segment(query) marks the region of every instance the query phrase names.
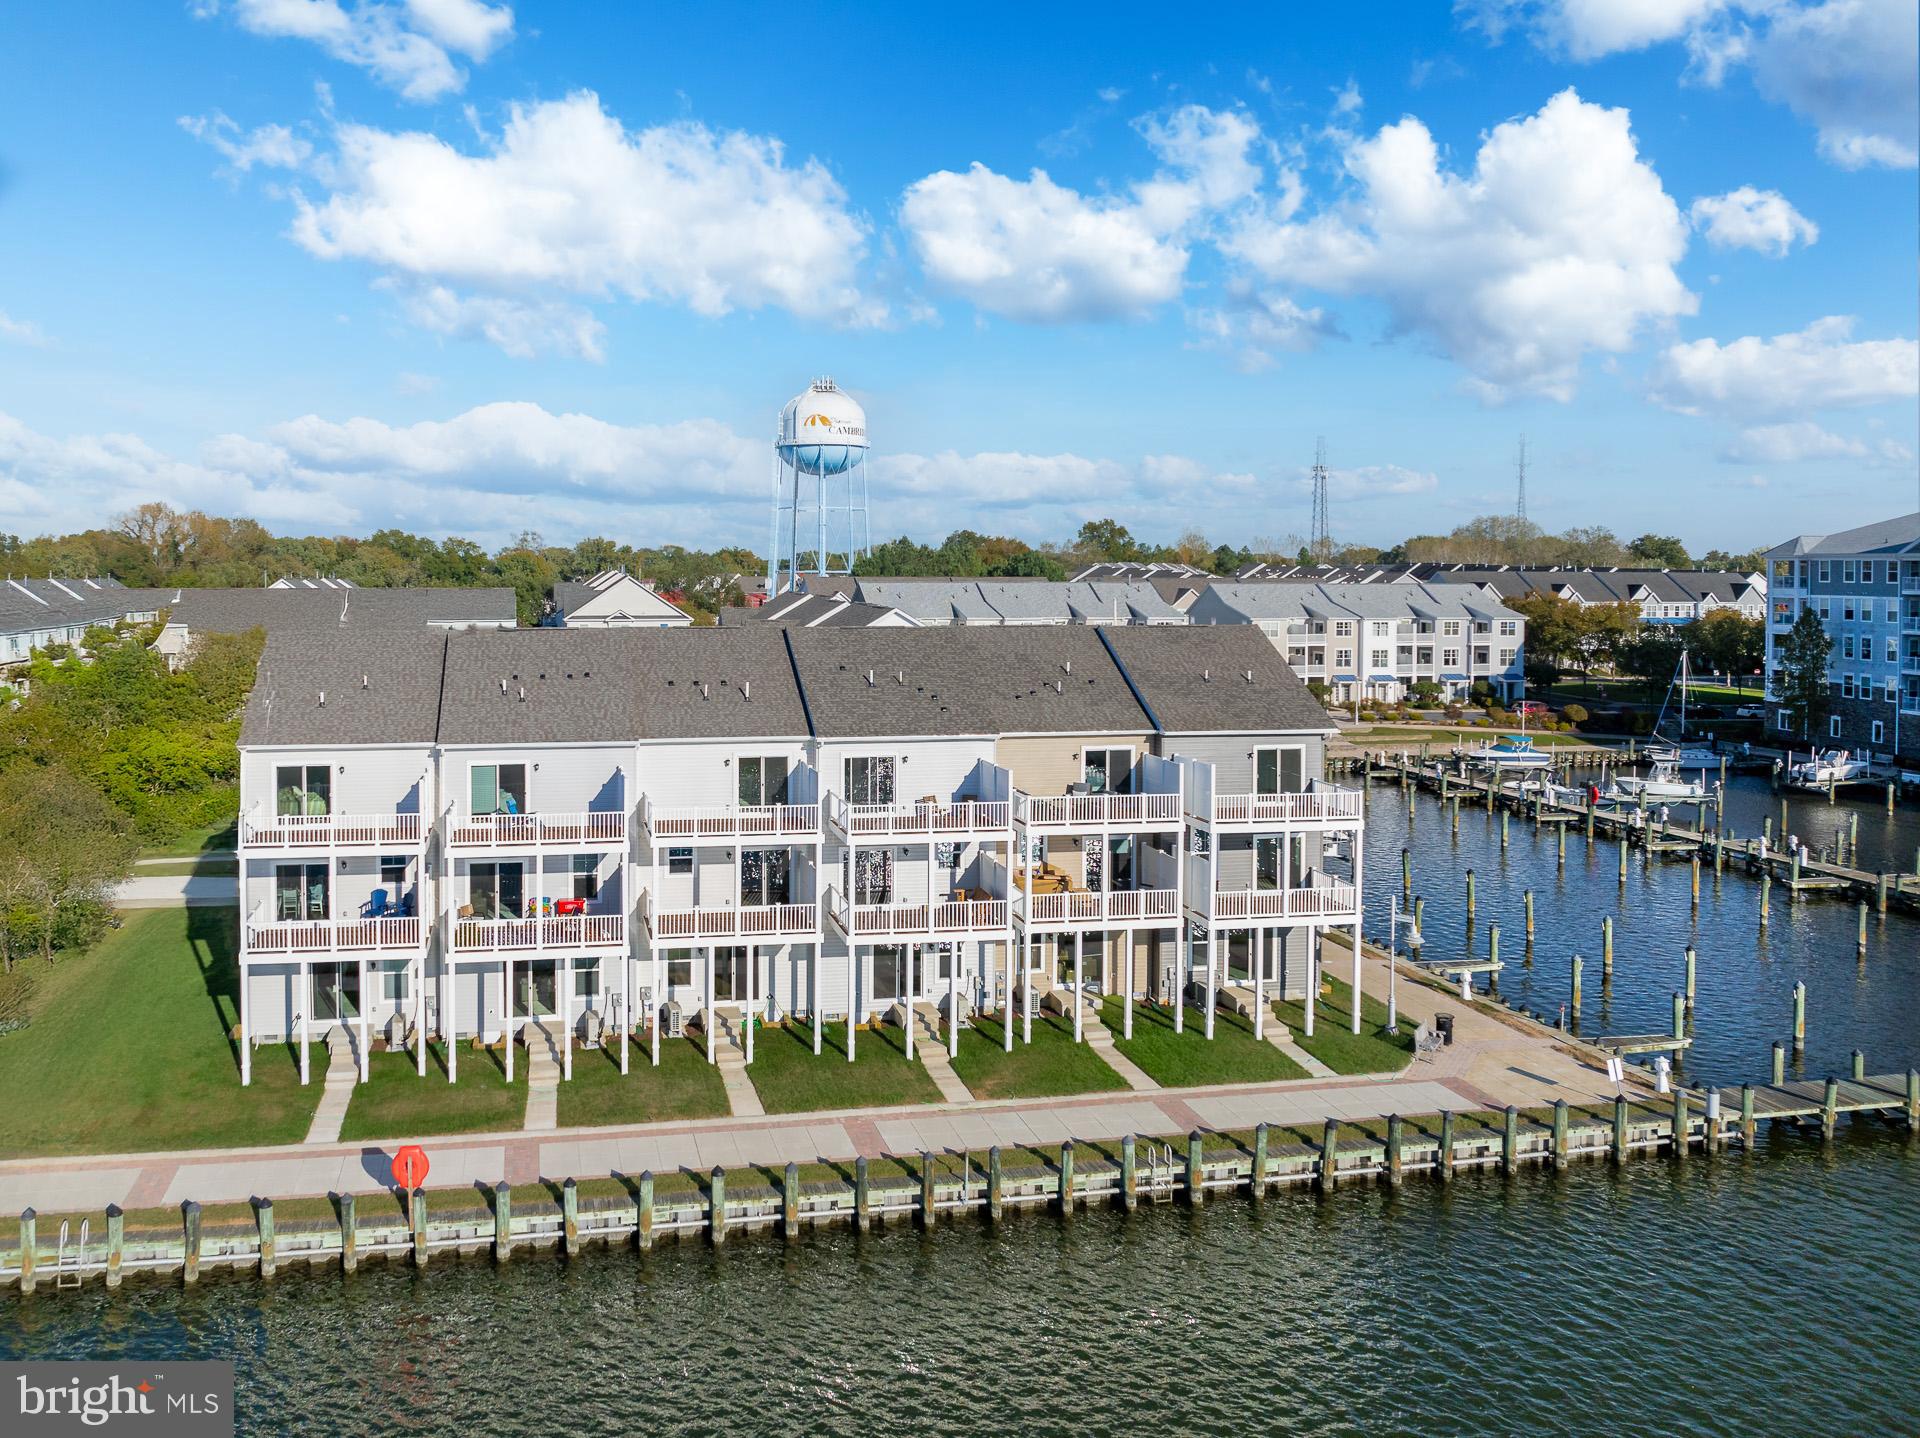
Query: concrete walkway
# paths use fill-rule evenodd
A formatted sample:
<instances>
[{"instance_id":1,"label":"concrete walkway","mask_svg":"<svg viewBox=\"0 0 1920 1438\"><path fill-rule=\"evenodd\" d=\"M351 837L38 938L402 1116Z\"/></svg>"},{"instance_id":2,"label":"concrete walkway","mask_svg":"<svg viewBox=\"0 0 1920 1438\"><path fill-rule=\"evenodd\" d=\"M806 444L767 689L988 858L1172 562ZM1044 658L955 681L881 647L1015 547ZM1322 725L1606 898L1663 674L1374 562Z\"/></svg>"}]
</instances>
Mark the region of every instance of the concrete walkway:
<instances>
[{"instance_id":1,"label":"concrete walkway","mask_svg":"<svg viewBox=\"0 0 1920 1438\"><path fill-rule=\"evenodd\" d=\"M178 906L236 906L238 902L238 878L234 875L137 875L116 885L112 894L112 904L121 909L145 909Z\"/></svg>"},{"instance_id":2,"label":"concrete walkway","mask_svg":"<svg viewBox=\"0 0 1920 1438\"><path fill-rule=\"evenodd\" d=\"M1269 1019L1262 1025L1265 1040L1313 1077L1325 1078L1334 1076L1333 1070L1297 1044L1286 1024L1276 1019Z\"/></svg>"},{"instance_id":3,"label":"concrete walkway","mask_svg":"<svg viewBox=\"0 0 1920 1438\"><path fill-rule=\"evenodd\" d=\"M931 1003L915 1004L913 1012L915 1055L935 1084L945 1103L971 1103L974 1096L954 1070L940 1032L938 1012Z\"/></svg>"},{"instance_id":4,"label":"concrete walkway","mask_svg":"<svg viewBox=\"0 0 1920 1438\"><path fill-rule=\"evenodd\" d=\"M1427 1022L1442 1009L1455 1014L1455 1045L1417 1058L1402 1074L1028 1100L1004 1100L765 1117L751 1116L539 1133L516 1132L419 1139L432 1160L431 1186L591 1177L727 1165L847 1160L857 1156L1115 1139L1128 1133L1172 1135L1198 1128L1246 1128L1258 1123L1317 1125L1329 1116L1349 1120L1453 1110L1611 1101L1615 1091L1595 1055L1549 1030L1404 980L1398 985L1403 1023ZM0 1212L16 1213L30 1204L44 1211L173 1205L191 1197L204 1203L345 1192L372 1193L388 1187L392 1154L404 1139L373 1145L327 1145L0 1161ZM1386 965L1370 953L1365 978L1368 993L1384 992Z\"/></svg>"},{"instance_id":5,"label":"concrete walkway","mask_svg":"<svg viewBox=\"0 0 1920 1438\"><path fill-rule=\"evenodd\" d=\"M305 1141L308 1146L338 1143L342 1126L358 1078L357 1062L353 1047L354 1039L344 1026L336 1026L329 1031L326 1049L328 1057L321 1097Z\"/></svg>"},{"instance_id":6,"label":"concrete walkway","mask_svg":"<svg viewBox=\"0 0 1920 1438\"><path fill-rule=\"evenodd\" d=\"M561 1081L561 1066L557 1051L559 1036L539 1022L526 1025L528 1099L522 1128L529 1132L550 1132L556 1130L558 1087Z\"/></svg>"}]
</instances>

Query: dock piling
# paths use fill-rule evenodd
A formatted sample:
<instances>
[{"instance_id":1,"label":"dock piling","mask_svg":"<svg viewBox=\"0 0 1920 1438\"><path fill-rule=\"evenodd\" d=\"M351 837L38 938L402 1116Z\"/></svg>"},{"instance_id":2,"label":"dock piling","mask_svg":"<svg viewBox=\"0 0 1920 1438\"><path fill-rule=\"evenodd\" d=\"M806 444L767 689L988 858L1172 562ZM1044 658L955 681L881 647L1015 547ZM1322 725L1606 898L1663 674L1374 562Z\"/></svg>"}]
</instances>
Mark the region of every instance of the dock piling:
<instances>
[{"instance_id":1,"label":"dock piling","mask_svg":"<svg viewBox=\"0 0 1920 1438\"><path fill-rule=\"evenodd\" d=\"M1672 1150L1675 1156L1684 1158L1689 1152L1691 1135L1690 1130L1691 1123L1687 1091L1680 1084L1675 1084L1672 1091L1672 1119L1671 1138Z\"/></svg>"},{"instance_id":2,"label":"dock piling","mask_svg":"<svg viewBox=\"0 0 1920 1438\"><path fill-rule=\"evenodd\" d=\"M1797 981L1792 992L1793 1010L1793 1026L1792 1030L1793 1048L1796 1056L1804 1051L1806 1032L1806 986L1804 981Z\"/></svg>"},{"instance_id":3,"label":"dock piling","mask_svg":"<svg viewBox=\"0 0 1920 1438\"><path fill-rule=\"evenodd\" d=\"M1684 994L1680 991L1674 991L1672 998L1672 1036L1677 1041L1685 1039L1686 1008Z\"/></svg>"},{"instance_id":4,"label":"dock piling","mask_svg":"<svg viewBox=\"0 0 1920 1438\"><path fill-rule=\"evenodd\" d=\"M1580 1016L1582 1001L1582 979L1583 957L1576 953L1570 959L1570 1010L1576 1019Z\"/></svg>"},{"instance_id":5,"label":"dock piling","mask_svg":"<svg viewBox=\"0 0 1920 1438\"><path fill-rule=\"evenodd\" d=\"M1402 846L1401 855L1402 899L1411 898L1411 857L1409 847Z\"/></svg>"},{"instance_id":6,"label":"dock piling","mask_svg":"<svg viewBox=\"0 0 1920 1438\"><path fill-rule=\"evenodd\" d=\"M1073 1190L1075 1155L1075 1146L1073 1140L1066 1140L1061 1143L1059 1154L1058 1209L1063 1216L1071 1213L1074 1201ZM931 1156L927 1155L926 1160L930 1168Z\"/></svg>"},{"instance_id":7,"label":"dock piling","mask_svg":"<svg viewBox=\"0 0 1920 1438\"><path fill-rule=\"evenodd\" d=\"M1203 1138L1200 1130L1194 1129L1188 1136L1186 1171L1187 1196L1190 1205L1197 1208L1205 1203Z\"/></svg>"},{"instance_id":8,"label":"dock piling","mask_svg":"<svg viewBox=\"0 0 1920 1438\"><path fill-rule=\"evenodd\" d=\"M870 1204L869 1167L867 1158L863 1155L855 1159L855 1231L865 1232L870 1223ZM999 1151L997 1147L992 1152L995 1202L992 1209L996 1217L999 1211L997 1200L997 1184L999 1169Z\"/></svg>"},{"instance_id":9,"label":"dock piling","mask_svg":"<svg viewBox=\"0 0 1920 1438\"><path fill-rule=\"evenodd\" d=\"M988 1198L988 1210L990 1219L997 1220L1003 1215L1003 1186L1002 1159L1000 1147L995 1144L989 1151Z\"/></svg>"},{"instance_id":10,"label":"dock piling","mask_svg":"<svg viewBox=\"0 0 1920 1438\"><path fill-rule=\"evenodd\" d=\"M1129 1133L1123 1137L1121 1159L1121 1196L1124 1210L1130 1213L1137 1209L1138 1199L1137 1143L1135 1135Z\"/></svg>"},{"instance_id":11,"label":"dock piling","mask_svg":"<svg viewBox=\"0 0 1920 1438\"><path fill-rule=\"evenodd\" d=\"M1691 899L1692 907L1697 911L1699 906L1701 866L1700 857L1697 852L1692 855L1690 860L1691 876Z\"/></svg>"},{"instance_id":12,"label":"dock piling","mask_svg":"<svg viewBox=\"0 0 1920 1438\"><path fill-rule=\"evenodd\" d=\"M1510 1103L1503 1112L1502 1159L1501 1165L1503 1174L1510 1176L1514 1173L1517 1159L1518 1121L1518 1108Z\"/></svg>"},{"instance_id":13,"label":"dock piling","mask_svg":"<svg viewBox=\"0 0 1920 1438\"><path fill-rule=\"evenodd\" d=\"M1602 922L1602 970L1603 985L1610 985L1612 979L1614 963L1614 922L1612 916L1604 916Z\"/></svg>"},{"instance_id":14,"label":"dock piling","mask_svg":"<svg viewBox=\"0 0 1920 1438\"><path fill-rule=\"evenodd\" d=\"M1851 1078L1854 1083L1864 1082L1865 1076L1864 1055L1862 1050L1856 1049L1851 1052Z\"/></svg>"},{"instance_id":15,"label":"dock piling","mask_svg":"<svg viewBox=\"0 0 1920 1438\"><path fill-rule=\"evenodd\" d=\"M636 1231L636 1241L643 1251L652 1249L654 1240L655 1212L655 1177L649 1168L640 1174Z\"/></svg>"},{"instance_id":16,"label":"dock piling","mask_svg":"<svg viewBox=\"0 0 1920 1438\"><path fill-rule=\"evenodd\" d=\"M19 1291L24 1295L31 1295L36 1288L37 1246L37 1211L30 1206L21 1212L19 1220Z\"/></svg>"},{"instance_id":17,"label":"dock piling","mask_svg":"<svg viewBox=\"0 0 1920 1438\"><path fill-rule=\"evenodd\" d=\"M1329 1117L1324 1123L1318 1163L1319 1185L1323 1193L1332 1191L1337 1184L1337 1144L1338 1120Z\"/></svg>"},{"instance_id":18,"label":"dock piling","mask_svg":"<svg viewBox=\"0 0 1920 1438\"><path fill-rule=\"evenodd\" d=\"M1264 1198L1266 1192L1268 1179L1269 1126L1265 1121L1256 1126L1254 1137L1254 1148L1250 1184L1252 1196L1256 1199Z\"/></svg>"},{"instance_id":19,"label":"dock piling","mask_svg":"<svg viewBox=\"0 0 1920 1438\"><path fill-rule=\"evenodd\" d=\"M782 1217L783 1237L790 1240L797 1238L799 1230L799 1174L797 1162L788 1161L784 1169L782 1185Z\"/></svg>"},{"instance_id":20,"label":"dock piling","mask_svg":"<svg viewBox=\"0 0 1920 1438\"><path fill-rule=\"evenodd\" d=\"M1403 1120L1398 1113L1391 1113L1387 1119L1386 1152L1387 1178L1389 1185L1398 1186L1402 1179Z\"/></svg>"},{"instance_id":21,"label":"dock piling","mask_svg":"<svg viewBox=\"0 0 1920 1438\"><path fill-rule=\"evenodd\" d=\"M201 1250L201 1206L197 1201L187 1200L182 1205L183 1237L183 1262L182 1275L184 1284L191 1285L198 1281Z\"/></svg>"},{"instance_id":22,"label":"dock piling","mask_svg":"<svg viewBox=\"0 0 1920 1438\"><path fill-rule=\"evenodd\" d=\"M259 1198L254 1203L257 1232L258 1256L258 1271L262 1278L271 1278L276 1270L275 1247L275 1228L272 1198Z\"/></svg>"},{"instance_id":23,"label":"dock piling","mask_svg":"<svg viewBox=\"0 0 1920 1438\"><path fill-rule=\"evenodd\" d=\"M932 1229L935 1225L937 1217L937 1206L934 1155L929 1151L923 1151L920 1156L920 1215L923 1228ZM1070 1188L1071 1144L1063 1144L1062 1160L1063 1168L1063 1190Z\"/></svg>"},{"instance_id":24,"label":"dock piling","mask_svg":"<svg viewBox=\"0 0 1920 1438\"><path fill-rule=\"evenodd\" d=\"M112 1290L121 1284L121 1271L124 1254L124 1213L119 1205L110 1203L105 1210L107 1227L105 1281L106 1287Z\"/></svg>"},{"instance_id":25,"label":"dock piling","mask_svg":"<svg viewBox=\"0 0 1920 1438\"><path fill-rule=\"evenodd\" d=\"M1454 1167L1454 1115L1452 1110L1442 1110L1440 1114L1440 1129L1438 1171L1440 1178L1444 1181L1452 1179Z\"/></svg>"},{"instance_id":26,"label":"dock piling","mask_svg":"<svg viewBox=\"0 0 1920 1438\"><path fill-rule=\"evenodd\" d=\"M494 1207L494 1239L493 1248L495 1261L503 1263L510 1259L512 1250L512 1207L511 1186L503 1179L494 1185L493 1193Z\"/></svg>"},{"instance_id":27,"label":"dock piling","mask_svg":"<svg viewBox=\"0 0 1920 1438\"><path fill-rule=\"evenodd\" d=\"M1786 1050L1784 1042L1776 1040L1772 1043L1770 1079L1771 1085L1777 1088L1785 1083L1785 1068Z\"/></svg>"},{"instance_id":28,"label":"dock piling","mask_svg":"<svg viewBox=\"0 0 1920 1438\"><path fill-rule=\"evenodd\" d=\"M727 1233L726 1184L725 1169L716 1164L710 1172L709 1205L709 1231L711 1243L717 1248L724 1245Z\"/></svg>"},{"instance_id":29,"label":"dock piling","mask_svg":"<svg viewBox=\"0 0 1920 1438\"><path fill-rule=\"evenodd\" d=\"M1823 1140L1829 1141L1833 1139L1837 1123L1837 1108L1838 1080L1829 1075L1825 1080L1821 1114L1821 1127Z\"/></svg>"},{"instance_id":30,"label":"dock piling","mask_svg":"<svg viewBox=\"0 0 1920 1438\"><path fill-rule=\"evenodd\" d=\"M1553 1149L1553 1163L1556 1170L1564 1170L1568 1165L1569 1106L1566 1100L1560 1099L1554 1104L1552 1137Z\"/></svg>"},{"instance_id":31,"label":"dock piling","mask_svg":"<svg viewBox=\"0 0 1920 1438\"><path fill-rule=\"evenodd\" d=\"M1754 1086L1750 1083L1744 1083L1741 1089L1741 1111L1740 1118L1741 1136L1743 1148L1751 1150L1754 1145L1756 1132L1754 1097Z\"/></svg>"},{"instance_id":32,"label":"dock piling","mask_svg":"<svg viewBox=\"0 0 1920 1438\"><path fill-rule=\"evenodd\" d=\"M1697 961L1696 950L1691 944L1684 949L1684 988L1686 1008L1690 1014L1696 1007L1697 983Z\"/></svg>"},{"instance_id":33,"label":"dock piling","mask_svg":"<svg viewBox=\"0 0 1920 1438\"><path fill-rule=\"evenodd\" d=\"M1474 915L1476 910L1476 879L1475 872L1472 868L1468 868L1465 873L1466 914L1470 920Z\"/></svg>"},{"instance_id":34,"label":"dock piling","mask_svg":"<svg viewBox=\"0 0 1920 1438\"><path fill-rule=\"evenodd\" d=\"M1857 953L1863 960L1867 947L1868 919L1868 904L1863 901L1857 905L1856 948Z\"/></svg>"},{"instance_id":35,"label":"dock piling","mask_svg":"<svg viewBox=\"0 0 1920 1438\"><path fill-rule=\"evenodd\" d=\"M1628 1101L1624 1094L1617 1094L1614 1100L1611 1145L1611 1155L1616 1163L1624 1162L1628 1152Z\"/></svg>"},{"instance_id":36,"label":"dock piling","mask_svg":"<svg viewBox=\"0 0 1920 1438\"><path fill-rule=\"evenodd\" d=\"M1910 1131L1920 1130L1920 1069L1910 1068L1906 1076L1906 1116Z\"/></svg>"},{"instance_id":37,"label":"dock piling","mask_svg":"<svg viewBox=\"0 0 1920 1438\"><path fill-rule=\"evenodd\" d=\"M579 1250L578 1192L576 1179L569 1177L562 1183L562 1228L563 1250L566 1257L571 1258L578 1256Z\"/></svg>"},{"instance_id":38,"label":"dock piling","mask_svg":"<svg viewBox=\"0 0 1920 1438\"><path fill-rule=\"evenodd\" d=\"M427 1244L427 1200L424 1188L414 1188L411 1193L412 1257L415 1267L422 1268L427 1266L429 1255Z\"/></svg>"},{"instance_id":39,"label":"dock piling","mask_svg":"<svg viewBox=\"0 0 1920 1438\"><path fill-rule=\"evenodd\" d=\"M341 1265L343 1273L353 1273L357 1266L357 1229L355 1196L350 1192L340 1194L337 1199L339 1216L341 1252Z\"/></svg>"},{"instance_id":40,"label":"dock piling","mask_svg":"<svg viewBox=\"0 0 1920 1438\"><path fill-rule=\"evenodd\" d=\"M1525 937L1527 942L1530 946L1535 936L1535 911L1533 891L1529 888L1523 893Z\"/></svg>"},{"instance_id":41,"label":"dock piling","mask_svg":"<svg viewBox=\"0 0 1920 1438\"><path fill-rule=\"evenodd\" d=\"M1759 925L1763 930L1767 927L1769 920L1771 880L1771 873L1763 872L1760 882L1760 896L1758 910Z\"/></svg>"}]
</instances>

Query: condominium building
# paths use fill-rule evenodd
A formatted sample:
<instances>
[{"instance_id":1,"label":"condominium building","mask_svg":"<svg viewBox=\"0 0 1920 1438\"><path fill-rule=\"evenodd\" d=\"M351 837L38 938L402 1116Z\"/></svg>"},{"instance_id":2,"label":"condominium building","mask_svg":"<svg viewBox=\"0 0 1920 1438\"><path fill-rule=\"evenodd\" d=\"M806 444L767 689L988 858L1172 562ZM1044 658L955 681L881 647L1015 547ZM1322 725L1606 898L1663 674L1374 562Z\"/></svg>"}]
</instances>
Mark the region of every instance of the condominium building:
<instances>
[{"instance_id":1,"label":"condominium building","mask_svg":"<svg viewBox=\"0 0 1920 1438\"><path fill-rule=\"evenodd\" d=\"M55 645L79 646L88 627L112 626L122 622L150 622L158 616L165 592L127 587L109 578L45 578L0 580L0 669L25 664L33 655Z\"/></svg>"},{"instance_id":2,"label":"condominium building","mask_svg":"<svg viewBox=\"0 0 1920 1438\"><path fill-rule=\"evenodd\" d=\"M1881 759L1920 766L1920 512L1916 513L1833 534L1797 536L1767 551L1770 601L1766 637L1767 725L1779 735L1867 752ZM1779 702L1780 646L1802 612L1816 612L1832 644L1828 667L1830 711L1819 733L1801 734Z\"/></svg>"},{"instance_id":3,"label":"condominium building","mask_svg":"<svg viewBox=\"0 0 1920 1438\"><path fill-rule=\"evenodd\" d=\"M1012 1016L1068 991L1200 1001L1253 981L1294 996L1307 992L1320 930L1358 926L1361 853L1359 796L1321 779L1327 720L1296 677L1251 628L823 629L741 627L271 635L241 731L242 1045L346 1031L364 1068L374 1038L411 1048L424 1075L428 1039L444 1042L453 1078L461 1039L553 1042L569 1067L575 1042L615 1043L657 1060L660 1038L694 1021L713 1046L761 1021L824 1022L994 1008Z\"/></svg>"},{"instance_id":4,"label":"condominium building","mask_svg":"<svg viewBox=\"0 0 1920 1438\"><path fill-rule=\"evenodd\" d=\"M1448 698L1463 698L1482 680L1500 697L1511 697L1521 690L1525 620L1494 597L1463 586L1433 586L1414 583L1367 585L1255 582L1211 585L1196 595L1186 613L1194 626L1248 624L1258 628L1304 680L1322 682L1334 701L1372 700L1398 702L1420 681L1436 684Z\"/></svg>"}]
</instances>

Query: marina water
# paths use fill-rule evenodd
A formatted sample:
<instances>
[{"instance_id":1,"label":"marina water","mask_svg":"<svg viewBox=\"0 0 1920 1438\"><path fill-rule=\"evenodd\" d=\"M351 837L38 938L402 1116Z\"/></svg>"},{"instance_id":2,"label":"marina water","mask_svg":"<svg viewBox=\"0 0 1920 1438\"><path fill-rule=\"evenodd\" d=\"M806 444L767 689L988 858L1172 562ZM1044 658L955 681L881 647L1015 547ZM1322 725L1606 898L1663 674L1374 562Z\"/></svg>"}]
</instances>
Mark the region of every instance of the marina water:
<instances>
[{"instance_id":1,"label":"marina water","mask_svg":"<svg viewBox=\"0 0 1920 1438\"><path fill-rule=\"evenodd\" d=\"M0 1325L4 1357L234 1357L241 1429L244 1433L1041 1433L1804 1434L1913 1432L1920 1339L1911 1257L1920 1251L1920 1146L1865 1120L1830 1145L1791 1133L1764 1135L1757 1151L1458 1176L1454 1181L1217 1199L1202 1210L1013 1215L1007 1221L743 1240L717 1252L696 1243L559 1258L437 1260L433 1267L211 1276L189 1291L158 1280L35 1297ZM1585 1031L1664 1030L1688 942L1699 950L1699 1003L1689 1077L1729 1082L1765 1077L1770 1042L1788 1035L1792 983L1809 986L1808 1074L1842 1072L1857 1046L1877 1073L1920 1062L1920 922L1871 916L1865 963L1855 959L1853 905L1773 895L1772 925L1759 935L1757 882L1704 871L1699 915L1691 912L1687 865L1631 859L1623 889L1614 844L1568 832L1565 872L1555 866L1555 834L1514 817L1503 856L1496 819L1464 806L1457 840L1436 800L1376 785L1369 800L1370 931L1382 939L1402 843L1411 848L1430 952L1457 953L1466 942L1464 871L1478 874L1477 953L1492 921L1502 925L1503 995L1551 1013L1566 999L1568 954L1587 955ZM1615 982L1601 995L1600 919L1616 918ZM1528 969L1521 894L1535 891L1537 928ZM1889 848L1912 839L1910 812L1894 819Z\"/></svg>"}]
</instances>

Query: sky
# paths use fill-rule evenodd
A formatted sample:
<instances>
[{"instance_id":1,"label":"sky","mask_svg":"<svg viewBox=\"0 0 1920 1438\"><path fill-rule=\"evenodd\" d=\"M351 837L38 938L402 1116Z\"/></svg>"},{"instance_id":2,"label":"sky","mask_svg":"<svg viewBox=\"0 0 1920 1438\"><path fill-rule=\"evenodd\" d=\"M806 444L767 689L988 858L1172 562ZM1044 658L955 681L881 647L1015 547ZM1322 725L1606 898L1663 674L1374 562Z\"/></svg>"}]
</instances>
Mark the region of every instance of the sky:
<instances>
[{"instance_id":1,"label":"sky","mask_svg":"<svg viewBox=\"0 0 1920 1438\"><path fill-rule=\"evenodd\" d=\"M30 535L96 526L148 499L257 519L278 533L365 534L387 526L502 545L518 534L765 549L776 414L813 376L833 375L869 412L873 533L935 540L960 525L1042 542L1109 515L1148 539L1260 544L1307 532L1315 441L1325 438L1335 539L1383 545L1516 505L1515 451L1526 436L1528 515L1549 530L1592 524L1734 551L1920 508L1920 201L1915 0L1484 0L1351 6L640 6L429 0L78 0L11 9L0 49L0 530Z\"/></svg>"}]
</instances>

